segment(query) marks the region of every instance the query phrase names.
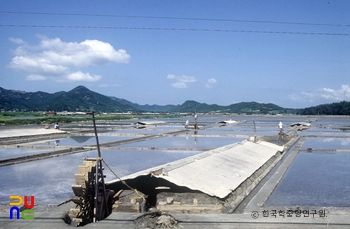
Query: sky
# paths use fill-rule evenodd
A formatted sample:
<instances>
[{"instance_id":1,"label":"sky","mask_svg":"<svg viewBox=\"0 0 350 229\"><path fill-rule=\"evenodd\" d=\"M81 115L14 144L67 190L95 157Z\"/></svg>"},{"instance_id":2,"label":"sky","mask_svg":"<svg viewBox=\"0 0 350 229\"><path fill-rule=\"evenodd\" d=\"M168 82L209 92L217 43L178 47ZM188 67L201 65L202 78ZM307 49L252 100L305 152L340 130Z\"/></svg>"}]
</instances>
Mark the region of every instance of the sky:
<instances>
[{"instance_id":1,"label":"sky","mask_svg":"<svg viewBox=\"0 0 350 229\"><path fill-rule=\"evenodd\" d=\"M0 87L7 89L35 92L40 91L51 93L62 91L69 91L80 85L104 95L126 99L137 104L177 105L189 100L210 104L226 105L242 102L272 103L287 108L301 108L323 104L350 100L350 0L254 0L101 0L97 1L79 0L0 0Z\"/></svg>"}]
</instances>

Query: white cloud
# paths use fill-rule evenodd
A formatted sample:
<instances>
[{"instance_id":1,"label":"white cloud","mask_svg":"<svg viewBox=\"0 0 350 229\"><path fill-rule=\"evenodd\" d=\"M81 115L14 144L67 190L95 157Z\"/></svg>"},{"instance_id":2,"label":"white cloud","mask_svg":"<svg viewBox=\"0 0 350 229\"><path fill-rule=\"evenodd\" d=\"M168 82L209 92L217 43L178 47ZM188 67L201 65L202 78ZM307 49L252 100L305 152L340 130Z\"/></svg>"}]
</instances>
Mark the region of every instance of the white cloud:
<instances>
[{"instance_id":1,"label":"white cloud","mask_svg":"<svg viewBox=\"0 0 350 229\"><path fill-rule=\"evenodd\" d=\"M47 59L41 58L34 59L30 57L22 56L17 56L12 59L12 60L10 64L10 67L14 69L19 70L30 73L33 73L39 75L55 75L64 74L68 72L69 68L59 65L52 63Z\"/></svg>"},{"instance_id":2,"label":"white cloud","mask_svg":"<svg viewBox=\"0 0 350 229\"><path fill-rule=\"evenodd\" d=\"M93 76L88 73L83 73L79 71L77 72L76 72L66 75L66 80L69 81L84 81L93 82L97 81L101 79L101 76L97 75L95 75Z\"/></svg>"},{"instance_id":3,"label":"white cloud","mask_svg":"<svg viewBox=\"0 0 350 229\"><path fill-rule=\"evenodd\" d=\"M26 78L27 81L42 81L47 79L43 76L39 75L28 75Z\"/></svg>"},{"instance_id":4,"label":"white cloud","mask_svg":"<svg viewBox=\"0 0 350 229\"><path fill-rule=\"evenodd\" d=\"M171 74L170 73L167 77L167 79L175 79L176 78L175 75Z\"/></svg>"},{"instance_id":5,"label":"white cloud","mask_svg":"<svg viewBox=\"0 0 350 229\"><path fill-rule=\"evenodd\" d=\"M218 82L216 80L212 78L213 79L209 79L205 84L205 87L210 88L211 88Z\"/></svg>"},{"instance_id":6,"label":"white cloud","mask_svg":"<svg viewBox=\"0 0 350 229\"><path fill-rule=\"evenodd\" d=\"M26 42L19 38L9 38L10 41L16 44L25 44Z\"/></svg>"},{"instance_id":7,"label":"white cloud","mask_svg":"<svg viewBox=\"0 0 350 229\"><path fill-rule=\"evenodd\" d=\"M170 85L175 88L187 88L188 84L196 82L196 78L192 76L188 76L184 75L180 76L176 76L172 74L169 74L167 77L167 79L174 81L176 81Z\"/></svg>"},{"instance_id":8,"label":"white cloud","mask_svg":"<svg viewBox=\"0 0 350 229\"><path fill-rule=\"evenodd\" d=\"M340 89L325 88L317 89L316 91L308 92L302 92L299 94L293 94L289 95L289 98L294 101L303 102L307 101L310 102L317 102L315 101L322 102L332 102L337 101L350 100L350 86L346 84L343 84Z\"/></svg>"},{"instance_id":9,"label":"white cloud","mask_svg":"<svg viewBox=\"0 0 350 229\"><path fill-rule=\"evenodd\" d=\"M320 90L319 89L319 93L323 98L327 99L340 101L345 100L349 100L350 98L350 86L348 85L342 85L340 89L336 90L329 88L324 88Z\"/></svg>"},{"instance_id":10,"label":"white cloud","mask_svg":"<svg viewBox=\"0 0 350 229\"><path fill-rule=\"evenodd\" d=\"M101 84L97 86L101 88L115 87L119 87L122 85L116 84Z\"/></svg>"},{"instance_id":11,"label":"white cloud","mask_svg":"<svg viewBox=\"0 0 350 229\"><path fill-rule=\"evenodd\" d=\"M185 83L181 82L178 82L170 84L173 86L171 87L178 88L187 88L187 85Z\"/></svg>"},{"instance_id":12,"label":"white cloud","mask_svg":"<svg viewBox=\"0 0 350 229\"><path fill-rule=\"evenodd\" d=\"M41 36L39 45L29 45L20 38L11 38L10 41L19 45L14 52L15 57L13 57L9 65L10 68L31 74L27 78L27 80L41 80L50 79L61 82L64 81L85 81L92 82L101 79L101 76L81 72L82 68L98 66L113 63L128 63L130 59L130 55L123 49L116 50L108 43L97 40L86 40L79 43L77 42L66 42L62 41L58 38L51 39Z\"/></svg>"},{"instance_id":13,"label":"white cloud","mask_svg":"<svg viewBox=\"0 0 350 229\"><path fill-rule=\"evenodd\" d=\"M210 79L209 78L208 83L213 84L217 83L218 82L214 79Z\"/></svg>"}]
</instances>

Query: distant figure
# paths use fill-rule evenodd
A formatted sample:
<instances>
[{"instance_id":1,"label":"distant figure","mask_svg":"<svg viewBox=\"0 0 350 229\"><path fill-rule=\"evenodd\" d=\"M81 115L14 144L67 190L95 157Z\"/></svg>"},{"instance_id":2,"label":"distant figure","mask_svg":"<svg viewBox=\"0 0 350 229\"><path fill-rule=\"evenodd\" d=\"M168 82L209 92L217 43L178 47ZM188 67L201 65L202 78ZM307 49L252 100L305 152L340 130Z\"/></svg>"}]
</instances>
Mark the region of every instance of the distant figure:
<instances>
[{"instance_id":1,"label":"distant figure","mask_svg":"<svg viewBox=\"0 0 350 229\"><path fill-rule=\"evenodd\" d=\"M194 116L195 119L194 124L194 129L197 130L198 129L197 116L198 118L197 112ZM195 134L196 134L196 133L195 132Z\"/></svg>"},{"instance_id":2,"label":"distant figure","mask_svg":"<svg viewBox=\"0 0 350 229\"><path fill-rule=\"evenodd\" d=\"M185 125L186 130L187 129L189 124L189 120L186 120Z\"/></svg>"},{"instance_id":3,"label":"distant figure","mask_svg":"<svg viewBox=\"0 0 350 229\"><path fill-rule=\"evenodd\" d=\"M283 123L280 121L278 125L278 127L280 130L281 133L283 130Z\"/></svg>"},{"instance_id":4,"label":"distant figure","mask_svg":"<svg viewBox=\"0 0 350 229\"><path fill-rule=\"evenodd\" d=\"M54 127L56 129L60 129L60 127L57 122Z\"/></svg>"},{"instance_id":5,"label":"distant figure","mask_svg":"<svg viewBox=\"0 0 350 229\"><path fill-rule=\"evenodd\" d=\"M55 145L58 146L60 142L60 140L55 140Z\"/></svg>"}]
</instances>

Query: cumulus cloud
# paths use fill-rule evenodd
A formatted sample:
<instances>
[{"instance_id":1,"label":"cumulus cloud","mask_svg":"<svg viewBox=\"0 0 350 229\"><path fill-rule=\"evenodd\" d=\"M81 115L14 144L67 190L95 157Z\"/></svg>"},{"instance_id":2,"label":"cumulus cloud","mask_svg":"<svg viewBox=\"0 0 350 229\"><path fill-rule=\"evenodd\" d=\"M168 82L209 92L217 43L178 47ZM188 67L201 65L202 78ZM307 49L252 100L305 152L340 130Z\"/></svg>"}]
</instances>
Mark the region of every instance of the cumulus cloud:
<instances>
[{"instance_id":1,"label":"cumulus cloud","mask_svg":"<svg viewBox=\"0 0 350 229\"><path fill-rule=\"evenodd\" d=\"M196 82L196 78L192 76L188 76L184 75L180 76L176 76L172 74L169 74L167 77L167 79L171 80L174 82L170 85L175 88L187 88L189 83L193 83Z\"/></svg>"},{"instance_id":2,"label":"cumulus cloud","mask_svg":"<svg viewBox=\"0 0 350 229\"><path fill-rule=\"evenodd\" d=\"M342 85L340 89L337 90L329 88L324 88L319 90L319 92L320 96L326 99L342 101L340 100L349 100L350 98L350 86L348 85Z\"/></svg>"},{"instance_id":3,"label":"cumulus cloud","mask_svg":"<svg viewBox=\"0 0 350 229\"><path fill-rule=\"evenodd\" d=\"M212 78L213 79L209 79L205 84L205 87L210 88L211 88L218 82L216 80Z\"/></svg>"},{"instance_id":4,"label":"cumulus cloud","mask_svg":"<svg viewBox=\"0 0 350 229\"><path fill-rule=\"evenodd\" d=\"M14 56L10 62L9 67L15 70L21 71L29 74L26 79L29 80L44 80L51 79L59 82L66 81L86 81L91 82L100 80L102 76L96 75L92 75L87 72L82 72L83 68L100 66L111 63L115 63L124 64L129 62L131 56L123 49L116 50L108 43L97 40L87 40L80 42L66 42L62 41L58 38L50 39L42 36L39 45L30 45L21 39L19 38L10 38L10 41L18 45L18 46L14 51Z\"/></svg>"},{"instance_id":5,"label":"cumulus cloud","mask_svg":"<svg viewBox=\"0 0 350 229\"><path fill-rule=\"evenodd\" d=\"M307 101L311 102L320 101L330 102L337 101L350 100L350 86L346 84L343 84L340 89L325 88L321 88L311 92L302 92L299 94L293 94L289 95L289 98L294 101Z\"/></svg>"}]
</instances>

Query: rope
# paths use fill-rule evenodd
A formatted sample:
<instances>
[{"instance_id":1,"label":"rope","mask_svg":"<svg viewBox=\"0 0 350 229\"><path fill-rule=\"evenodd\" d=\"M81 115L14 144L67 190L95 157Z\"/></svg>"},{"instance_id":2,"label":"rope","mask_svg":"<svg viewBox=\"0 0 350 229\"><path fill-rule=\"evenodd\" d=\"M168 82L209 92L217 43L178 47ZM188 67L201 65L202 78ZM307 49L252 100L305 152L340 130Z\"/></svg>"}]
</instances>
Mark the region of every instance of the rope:
<instances>
[{"instance_id":1,"label":"rope","mask_svg":"<svg viewBox=\"0 0 350 229\"><path fill-rule=\"evenodd\" d=\"M56 206L57 207L61 206L61 205L69 203L71 200L72 202L72 199L68 199L70 200L67 200L61 203Z\"/></svg>"},{"instance_id":2,"label":"rope","mask_svg":"<svg viewBox=\"0 0 350 229\"><path fill-rule=\"evenodd\" d=\"M133 188L130 186L115 173L109 166L105 161L106 160L102 159L103 162L112 173L127 187L134 192L146 202L146 200L144 196L140 194L139 194L138 190Z\"/></svg>"}]
</instances>

